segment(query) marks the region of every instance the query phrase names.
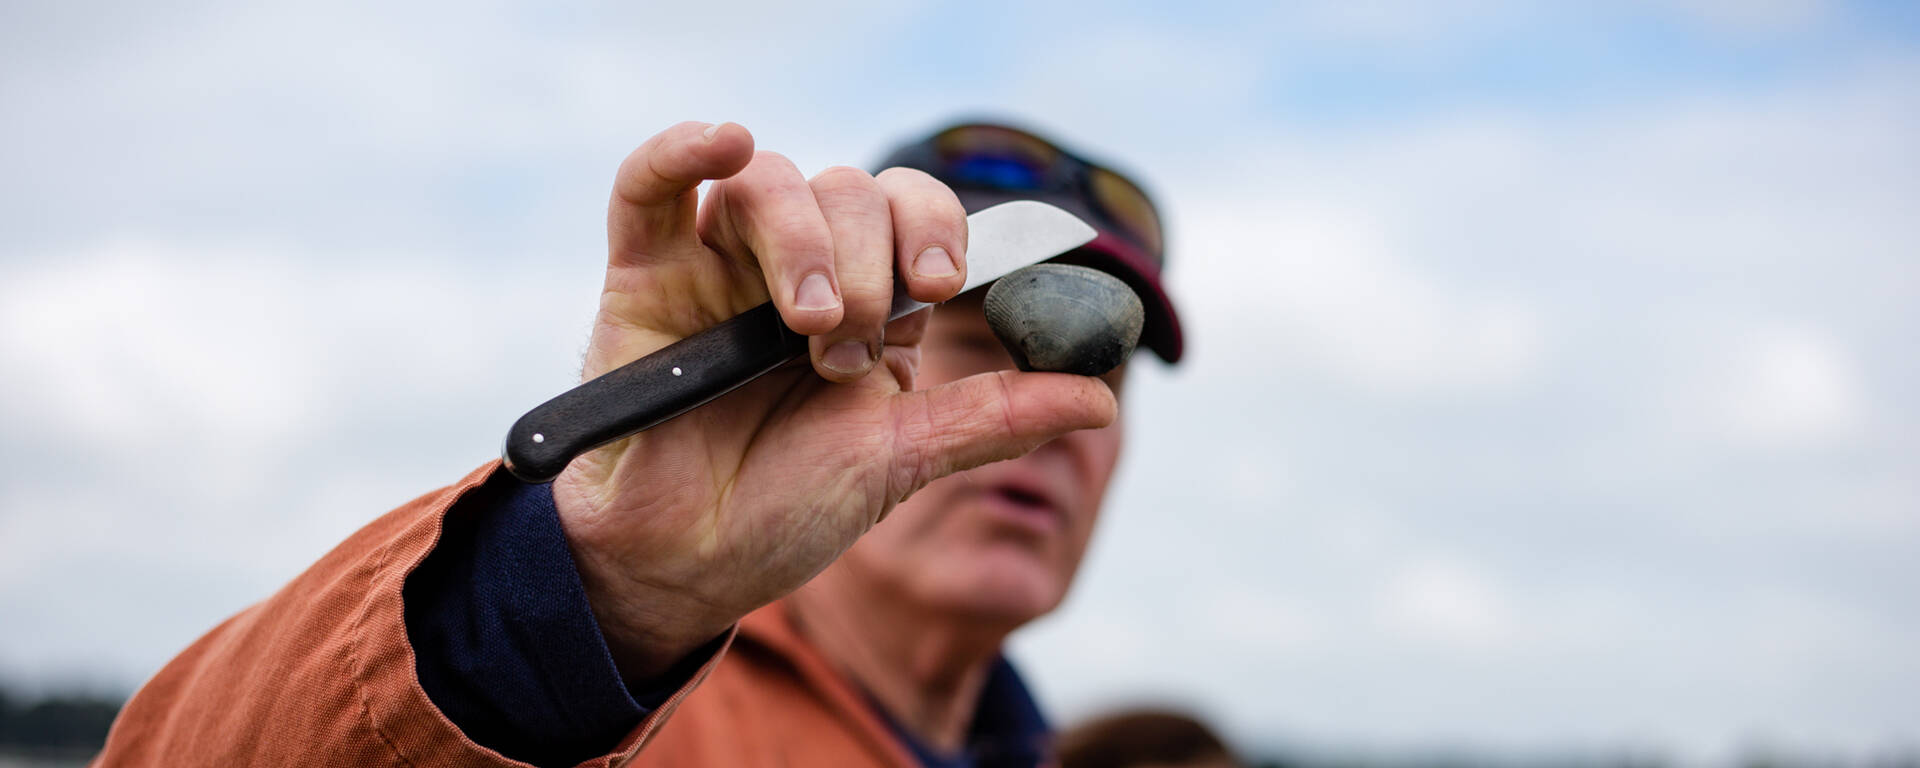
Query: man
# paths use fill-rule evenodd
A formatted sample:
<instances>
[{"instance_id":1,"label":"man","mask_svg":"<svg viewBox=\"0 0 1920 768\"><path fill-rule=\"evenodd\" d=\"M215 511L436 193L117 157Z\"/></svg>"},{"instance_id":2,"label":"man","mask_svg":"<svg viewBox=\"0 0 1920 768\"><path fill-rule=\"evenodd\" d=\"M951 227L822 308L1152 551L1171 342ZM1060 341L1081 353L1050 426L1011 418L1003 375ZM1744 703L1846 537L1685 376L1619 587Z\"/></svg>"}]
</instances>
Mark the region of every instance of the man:
<instances>
[{"instance_id":1,"label":"man","mask_svg":"<svg viewBox=\"0 0 1920 768\"><path fill-rule=\"evenodd\" d=\"M1150 203L1129 181L1028 134L998 126L958 126L897 154L881 174L836 167L807 180L781 155L756 151L744 127L684 122L652 138L622 163L609 207L609 269L583 375L591 378L771 298L790 329L810 337L810 365L779 370L676 420L577 458L550 486L524 486L491 464L368 525L278 593L216 628L168 665L128 703L101 758L105 765L339 764L344 765L1033 765L1045 760L1044 725L998 649L1007 633L1057 606L1071 583L1119 452L1118 371L1101 378L1015 371L979 316L977 296L888 323L886 311L896 279L918 301L953 300L966 275L965 206L1028 196L1062 204L1101 230L1098 240L1066 258L1105 267L1137 287L1150 310L1144 344L1172 362L1181 352L1178 323L1158 283L1161 234Z\"/></svg>"}]
</instances>

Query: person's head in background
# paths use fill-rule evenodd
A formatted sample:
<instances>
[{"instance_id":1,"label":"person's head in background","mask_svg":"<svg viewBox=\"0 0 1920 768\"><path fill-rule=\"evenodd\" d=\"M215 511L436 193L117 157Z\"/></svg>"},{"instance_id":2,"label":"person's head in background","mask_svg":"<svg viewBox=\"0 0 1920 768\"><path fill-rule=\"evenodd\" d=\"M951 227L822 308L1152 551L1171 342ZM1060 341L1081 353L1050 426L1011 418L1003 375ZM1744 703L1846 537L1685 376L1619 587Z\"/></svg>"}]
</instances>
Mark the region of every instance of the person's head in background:
<instances>
[{"instance_id":1,"label":"person's head in background","mask_svg":"<svg viewBox=\"0 0 1920 768\"><path fill-rule=\"evenodd\" d=\"M962 645L997 646L1000 636L1054 609L1064 598L1081 561L1120 452L1125 428L1117 421L1112 427L1069 434L1014 460L992 464L934 482L905 501L817 580L863 593L861 603L919 627L964 627ZM1052 261L1094 267L1121 278L1141 297L1147 316L1139 346L1172 363L1181 359L1183 340L1177 315L1161 284L1164 236L1155 206L1137 184L1107 167L1087 160L1029 132L997 124L967 122L894 150L880 166L921 169L953 189L969 213L1009 200L1035 199L1059 206L1096 228L1097 239ZM978 373L1014 367L982 316L979 290L936 308L924 337L917 388L929 388ZM1103 378L1121 396L1125 365Z\"/></svg>"},{"instance_id":2,"label":"person's head in background","mask_svg":"<svg viewBox=\"0 0 1920 768\"><path fill-rule=\"evenodd\" d=\"M1223 741L1204 724L1187 715L1161 710L1132 710L1108 715L1079 724L1062 732L1057 743L1061 768L1237 768L1242 765Z\"/></svg>"}]
</instances>

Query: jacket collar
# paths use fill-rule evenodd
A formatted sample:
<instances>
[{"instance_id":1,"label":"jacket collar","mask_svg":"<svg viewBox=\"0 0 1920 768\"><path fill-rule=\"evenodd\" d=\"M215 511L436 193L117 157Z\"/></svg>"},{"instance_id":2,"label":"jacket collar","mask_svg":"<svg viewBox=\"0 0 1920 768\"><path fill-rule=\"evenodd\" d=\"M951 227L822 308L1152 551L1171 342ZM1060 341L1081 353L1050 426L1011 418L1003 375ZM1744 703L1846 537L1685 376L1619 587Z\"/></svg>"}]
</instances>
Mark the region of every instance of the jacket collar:
<instances>
[{"instance_id":1,"label":"jacket collar","mask_svg":"<svg viewBox=\"0 0 1920 768\"><path fill-rule=\"evenodd\" d=\"M811 687L821 692L827 706L856 729L876 752L881 752L900 765L945 768L1029 768L1050 764L1051 729L1022 678L1005 656L996 658L990 671L969 734L967 754L947 755L933 752L900 726L796 630L787 601L778 601L747 616L740 624L740 642L763 648L786 661Z\"/></svg>"}]
</instances>

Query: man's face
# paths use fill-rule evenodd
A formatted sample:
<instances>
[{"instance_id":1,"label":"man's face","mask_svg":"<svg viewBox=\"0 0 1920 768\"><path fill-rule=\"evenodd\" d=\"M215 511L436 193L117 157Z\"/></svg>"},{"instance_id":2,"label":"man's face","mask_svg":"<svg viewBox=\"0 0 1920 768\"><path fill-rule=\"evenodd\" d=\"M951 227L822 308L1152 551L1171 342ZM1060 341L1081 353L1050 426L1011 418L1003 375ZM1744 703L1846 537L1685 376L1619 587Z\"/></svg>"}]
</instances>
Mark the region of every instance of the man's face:
<instances>
[{"instance_id":1,"label":"man's face","mask_svg":"<svg viewBox=\"0 0 1920 768\"><path fill-rule=\"evenodd\" d=\"M835 565L903 592L909 600L932 611L961 613L982 621L1023 623L1054 609L1064 597L1084 553L1120 451L1123 429L1119 420L1107 428L1069 433L1018 459L991 464L937 480L902 503L880 524L865 536ZM925 390L978 373L1015 367L983 318L977 294L944 304L935 311L922 345L922 362L916 386ZM1103 377L1118 396L1125 366Z\"/></svg>"}]
</instances>

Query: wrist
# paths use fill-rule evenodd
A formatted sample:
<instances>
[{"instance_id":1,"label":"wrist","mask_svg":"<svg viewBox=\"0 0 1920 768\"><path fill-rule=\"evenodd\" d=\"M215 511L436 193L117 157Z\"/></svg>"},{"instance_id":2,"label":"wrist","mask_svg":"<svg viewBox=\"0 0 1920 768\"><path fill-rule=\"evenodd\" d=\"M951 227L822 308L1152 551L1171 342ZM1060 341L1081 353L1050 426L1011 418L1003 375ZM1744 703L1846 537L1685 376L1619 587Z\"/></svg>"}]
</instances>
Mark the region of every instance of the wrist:
<instances>
[{"instance_id":1,"label":"wrist","mask_svg":"<svg viewBox=\"0 0 1920 768\"><path fill-rule=\"evenodd\" d=\"M588 601L610 654L628 686L637 690L652 685L689 656L723 634L741 618L729 612L711 610L680 591L636 588L623 574L599 574L581 562L579 566Z\"/></svg>"},{"instance_id":2,"label":"wrist","mask_svg":"<svg viewBox=\"0 0 1920 768\"><path fill-rule=\"evenodd\" d=\"M635 540L632 526L604 525L601 505L593 503L600 496L584 488L581 479L568 473L555 480L552 493L563 531L590 607L610 654L628 686L644 686L671 671L677 664L729 630L746 612L729 609L699 595L693 578L673 578L669 574L686 570L685 553L655 551L644 542ZM637 510L622 510L623 515L645 514Z\"/></svg>"}]
</instances>

